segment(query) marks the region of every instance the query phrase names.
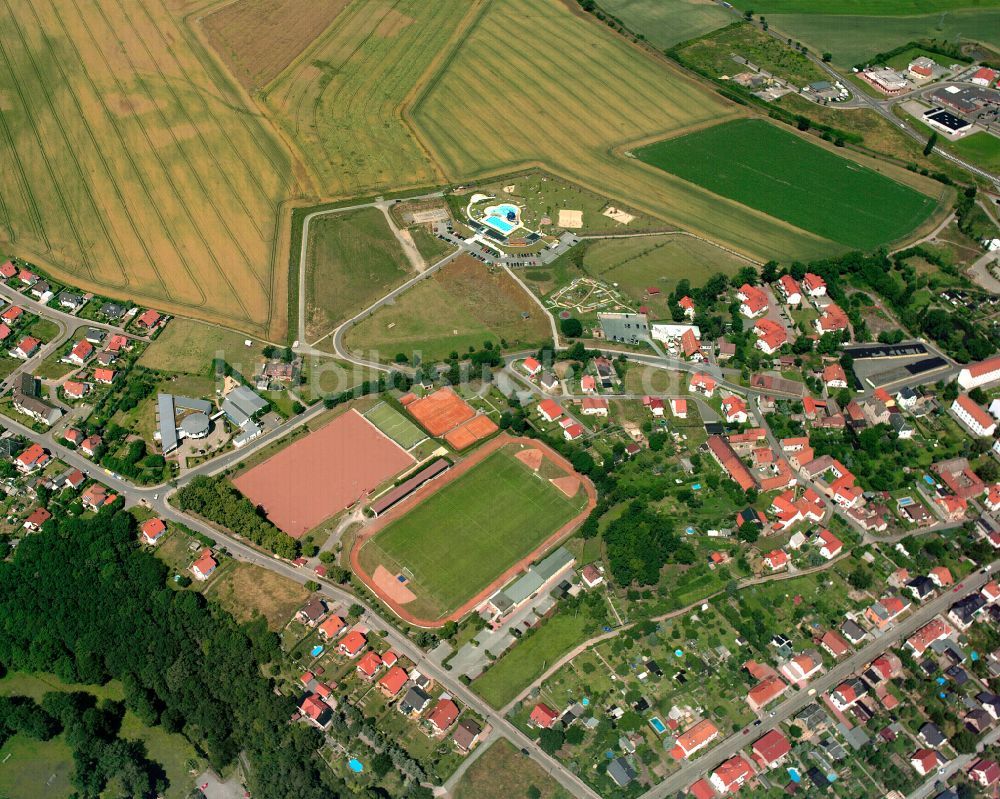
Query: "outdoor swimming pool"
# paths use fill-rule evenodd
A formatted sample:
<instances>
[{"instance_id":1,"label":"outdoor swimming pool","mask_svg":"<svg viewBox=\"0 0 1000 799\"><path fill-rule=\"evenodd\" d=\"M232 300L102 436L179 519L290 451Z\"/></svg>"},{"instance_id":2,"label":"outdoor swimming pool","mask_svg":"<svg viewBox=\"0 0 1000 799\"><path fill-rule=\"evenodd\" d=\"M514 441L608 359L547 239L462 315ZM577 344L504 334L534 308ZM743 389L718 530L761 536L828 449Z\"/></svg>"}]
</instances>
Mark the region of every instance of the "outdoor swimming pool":
<instances>
[{"instance_id":1,"label":"outdoor swimming pool","mask_svg":"<svg viewBox=\"0 0 1000 799\"><path fill-rule=\"evenodd\" d=\"M312 648L311 652L311 656L316 657L322 653L325 648L321 645L317 645Z\"/></svg>"},{"instance_id":2,"label":"outdoor swimming pool","mask_svg":"<svg viewBox=\"0 0 1000 799\"><path fill-rule=\"evenodd\" d=\"M906 496L907 497L902 497L897 500L897 505L900 507L906 507L914 504L912 497Z\"/></svg>"},{"instance_id":3,"label":"outdoor swimming pool","mask_svg":"<svg viewBox=\"0 0 1000 799\"><path fill-rule=\"evenodd\" d=\"M520 226L519 219L519 209L513 204L505 203L499 205L486 208L484 212L486 215L482 221L488 226L506 235Z\"/></svg>"},{"instance_id":4,"label":"outdoor swimming pool","mask_svg":"<svg viewBox=\"0 0 1000 799\"><path fill-rule=\"evenodd\" d=\"M360 761L355 758L351 758L348 762L348 766L352 772L359 773L363 772L363 765Z\"/></svg>"},{"instance_id":5,"label":"outdoor swimming pool","mask_svg":"<svg viewBox=\"0 0 1000 799\"><path fill-rule=\"evenodd\" d=\"M663 735L666 731L666 727L663 723L660 718L653 716L655 717L650 718L649 723L657 733Z\"/></svg>"}]
</instances>

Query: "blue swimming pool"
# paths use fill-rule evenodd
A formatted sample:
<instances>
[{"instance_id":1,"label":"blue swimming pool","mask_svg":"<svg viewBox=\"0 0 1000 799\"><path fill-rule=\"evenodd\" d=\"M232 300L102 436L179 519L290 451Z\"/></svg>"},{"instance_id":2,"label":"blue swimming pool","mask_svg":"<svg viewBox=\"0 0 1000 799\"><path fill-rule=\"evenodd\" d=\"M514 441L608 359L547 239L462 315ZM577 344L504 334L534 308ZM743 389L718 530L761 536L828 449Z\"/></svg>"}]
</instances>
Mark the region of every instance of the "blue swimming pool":
<instances>
[{"instance_id":1,"label":"blue swimming pool","mask_svg":"<svg viewBox=\"0 0 1000 799\"><path fill-rule=\"evenodd\" d=\"M348 762L348 766L350 770L356 773L361 773L363 770L363 765L360 761L355 758L351 758Z\"/></svg>"},{"instance_id":2,"label":"blue swimming pool","mask_svg":"<svg viewBox=\"0 0 1000 799\"><path fill-rule=\"evenodd\" d=\"M663 735L666 731L666 727L663 723L659 717L653 717L649 719L649 723L657 733Z\"/></svg>"},{"instance_id":3,"label":"blue swimming pool","mask_svg":"<svg viewBox=\"0 0 1000 799\"><path fill-rule=\"evenodd\" d=\"M317 645L312 648L311 652L311 656L316 657L322 653L325 648L321 645Z\"/></svg>"},{"instance_id":4,"label":"blue swimming pool","mask_svg":"<svg viewBox=\"0 0 1000 799\"><path fill-rule=\"evenodd\" d=\"M787 770L789 777L793 783L800 783L801 779L800 773L796 768L792 767L788 767Z\"/></svg>"},{"instance_id":5,"label":"blue swimming pool","mask_svg":"<svg viewBox=\"0 0 1000 799\"><path fill-rule=\"evenodd\" d=\"M505 203L486 208L484 212L486 216L482 221L488 226L504 234L508 234L519 226L519 210L517 206L509 203Z\"/></svg>"},{"instance_id":6,"label":"blue swimming pool","mask_svg":"<svg viewBox=\"0 0 1000 799\"><path fill-rule=\"evenodd\" d=\"M502 217L495 215L491 215L483 220L483 223L495 229L504 234L508 234L515 229L516 224L508 221Z\"/></svg>"},{"instance_id":7,"label":"blue swimming pool","mask_svg":"<svg viewBox=\"0 0 1000 799\"><path fill-rule=\"evenodd\" d=\"M914 501L912 497L906 496L907 497L902 497L897 500L897 505L900 507L905 507L913 505Z\"/></svg>"}]
</instances>

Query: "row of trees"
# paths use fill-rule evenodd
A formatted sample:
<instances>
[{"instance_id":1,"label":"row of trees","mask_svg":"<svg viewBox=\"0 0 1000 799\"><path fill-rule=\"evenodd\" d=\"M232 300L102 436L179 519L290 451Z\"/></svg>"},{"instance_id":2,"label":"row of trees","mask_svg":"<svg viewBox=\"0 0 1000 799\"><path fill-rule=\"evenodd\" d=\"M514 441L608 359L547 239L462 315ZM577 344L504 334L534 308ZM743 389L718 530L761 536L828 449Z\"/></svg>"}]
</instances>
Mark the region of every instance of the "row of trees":
<instances>
[{"instance_id":1,"label":"row of trees","mask_svg":"<svg viewBox=\"0 0 1000 799\"><path fill-rule=\"evenodd\" d=\"M0 662L12 671L55 673L62 681L101 684L116 678L125 686L126 705L146 723L185 735L217 770L225 768L242 752L247 761L250 787L255 796L271 799L328 799L348 795L343 786L315 756L322 739L316 730L288 723L295 704L291 698L275 695L272 682L262 676L264 665L279 652L276 638L262 623L242 625L195 592L176 592L166 587L167 567L138 547L135 519L124 511L106 510L89 519L66 518L48 522L42 532L24 540L12 560L0 563ZM71 708L46 707L72 735L78 768L88 780L80 793L96 796L102 776L128 780L118 795L145 796L146 786L159 790L159 778L135 746L118 744L108 732L118 708L79 708L70 694Z\"/></svg>"}]
</instances>

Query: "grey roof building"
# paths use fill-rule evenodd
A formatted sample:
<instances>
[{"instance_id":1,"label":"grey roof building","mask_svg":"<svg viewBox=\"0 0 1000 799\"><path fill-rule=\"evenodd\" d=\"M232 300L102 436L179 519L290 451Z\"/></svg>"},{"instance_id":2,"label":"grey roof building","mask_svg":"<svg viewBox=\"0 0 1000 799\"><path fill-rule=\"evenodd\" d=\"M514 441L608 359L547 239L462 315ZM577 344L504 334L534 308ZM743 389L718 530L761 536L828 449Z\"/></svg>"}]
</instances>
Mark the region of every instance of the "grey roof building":
<instances>
[{"instance_id":1,"label":"grey roof building","mask_svg":"<svg viewBox=\"0 0 1000 799\"><path fill-rule=\"evenodd\" d=\"M222 405L222 409L229 421L236 426L243 428L257 414L268 406L268 402L259 396L246 386L238 386L227 395Z\"/></svg>"},{"instance_id":2,"label":"grey roof building","mask_svg":"<svg viewBox=\"0 0 1000 799\"><path fill-rule=\"evenodd\" d=\"M402 700L400 700L398 708L401 713L408 715L419 713L424 710L431 699L430 695L419 687L413 686L407 691Z\"/></svg>"},{"instance_id":3,"label":"grey roof building","mask_svg":"<svg viewBox=\"0 0 1000 799\"><path fill-rule=\"evenodd\" d=\"M605 340L635 344L648 340L650 335L650 329L648 319L645 314L626 313L599 313L598 318Z\"/></svg>"},{"instance_id":4,"label":"grey roof building","mask_svg":"<svg viewBox=\"0 0 1000 799\"><path fill-rule=\"evenodd\" d=\"M637 775L636 771L624 757L618 757L609 764L607 771L609 777L620 787L625 787L635 779Z\"/></svg>"}]
</instances>

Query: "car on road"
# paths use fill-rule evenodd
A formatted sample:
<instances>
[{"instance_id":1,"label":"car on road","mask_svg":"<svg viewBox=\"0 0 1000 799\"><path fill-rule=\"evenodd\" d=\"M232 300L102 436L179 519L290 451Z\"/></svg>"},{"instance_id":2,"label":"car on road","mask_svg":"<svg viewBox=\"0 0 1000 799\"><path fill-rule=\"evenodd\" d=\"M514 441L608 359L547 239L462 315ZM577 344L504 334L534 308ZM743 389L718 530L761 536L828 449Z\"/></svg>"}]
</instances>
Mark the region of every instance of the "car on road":
<instances>
[{"instance_id":1,"label":"car on road","mask_svg":"<svg viewBox=\"0 0 1000 799\"><path fill-rule=\"evenodd\" d=\"M953 592L957 592L962 589L964 584L958 584L953 590Z\"/></svg>"}]
</instances>

